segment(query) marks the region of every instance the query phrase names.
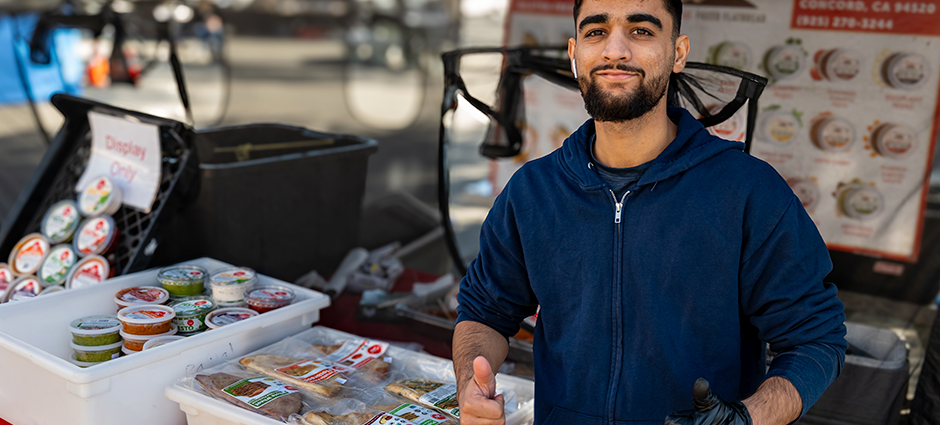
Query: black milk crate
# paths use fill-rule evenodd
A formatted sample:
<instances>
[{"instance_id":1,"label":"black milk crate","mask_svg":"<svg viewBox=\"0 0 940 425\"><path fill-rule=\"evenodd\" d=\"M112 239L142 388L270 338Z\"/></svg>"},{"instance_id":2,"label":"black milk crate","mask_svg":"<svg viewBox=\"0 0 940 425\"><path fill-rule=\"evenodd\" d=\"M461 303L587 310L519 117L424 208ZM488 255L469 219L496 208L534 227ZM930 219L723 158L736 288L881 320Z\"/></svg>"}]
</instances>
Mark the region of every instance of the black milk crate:
<instances>
[{"instance_id":1,"label":"black milk crate","mask_svg":"<svg viewBox=\"0 0 940 425\"><path fill-rule=\"evenodd\" d=\"M90 160L91 136L87 113L91 111L118 116L127 116L159 127L162 156L161 183L149 214L123 205L113 217L119 230L118 246L107 257L116 276L146 269L160 241L161 230L177 210L198 194L199 187L198 170L198 157L191 143L193 132L189 127L179 122L119 108L89 100L61 94L52 96L51 102L65 117L65 123L48 148L44 157L3 223L0 233L0 257L5 259L18 241L25 235L39 231L43 215L54 203L66 199L78 199L74 188Z\"/></svg>"}]
</instances>

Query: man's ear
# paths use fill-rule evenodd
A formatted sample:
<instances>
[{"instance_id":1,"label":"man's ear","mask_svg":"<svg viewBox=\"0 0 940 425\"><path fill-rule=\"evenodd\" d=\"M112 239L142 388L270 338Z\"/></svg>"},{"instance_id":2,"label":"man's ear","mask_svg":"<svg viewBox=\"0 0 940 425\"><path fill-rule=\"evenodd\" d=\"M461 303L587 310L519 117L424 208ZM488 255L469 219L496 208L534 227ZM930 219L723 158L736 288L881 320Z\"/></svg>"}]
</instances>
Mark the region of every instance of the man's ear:
<instances>
[{"instance_id":1,"label":"man's ear","mask_svg":"<svg viewBox=\"0 0 940 425\"><path fill-rule=\"evenodd\" d=\"M568 45L568 54L571 61L571 69L576 80L578 77L576 66L575 52L576 40L573 38L569 38Z\"/></svg>"},{"instance_id":2,"label":"man's ear","mask_svg":"<svg viewBox=\"0 0 940 425\"><path fill-rule=\"evenodd\" d=\"M673 73L678 73L684 70L690 50L690 44L688 36L684 35L680 35L676 40L675 45L675 61L672 69Z\"/></svg>"}]
</instances>

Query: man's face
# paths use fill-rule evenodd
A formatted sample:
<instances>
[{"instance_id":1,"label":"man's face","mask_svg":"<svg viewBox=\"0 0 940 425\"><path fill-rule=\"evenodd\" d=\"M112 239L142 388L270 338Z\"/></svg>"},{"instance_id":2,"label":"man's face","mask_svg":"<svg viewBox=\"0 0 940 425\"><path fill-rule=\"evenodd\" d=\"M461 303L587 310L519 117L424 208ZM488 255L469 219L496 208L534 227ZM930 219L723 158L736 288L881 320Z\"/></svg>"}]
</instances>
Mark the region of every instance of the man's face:
<instances>
[{"instance_id":1,"label":"man's face","mask_svg":"<svg viewBox=\"0 0 940 425\"><path fill-rule=\"evenodd\" d=\"M662 101L667 89L670 75L683 69L685 61L685 52L680 51L681 60L677 62L677 41L672 39L673 19L665 9L663 0L585 0L576 22L577 38L569 40L569 54L576 62L579 84L587 111L596 121L623 122L638 118L646 114ZM679 41L687 42L687 38L683 35Z\"/></svg>"}]
</instances>

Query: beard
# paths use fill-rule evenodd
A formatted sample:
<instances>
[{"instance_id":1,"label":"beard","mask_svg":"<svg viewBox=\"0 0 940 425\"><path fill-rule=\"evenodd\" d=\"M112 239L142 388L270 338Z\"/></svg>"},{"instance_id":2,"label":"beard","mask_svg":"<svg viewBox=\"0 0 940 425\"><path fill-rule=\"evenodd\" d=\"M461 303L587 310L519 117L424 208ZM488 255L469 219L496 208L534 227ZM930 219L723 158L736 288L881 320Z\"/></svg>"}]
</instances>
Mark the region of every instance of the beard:
<instances>
[{"instance_id":1,"label":"beard","mask_svg":"<svg viewBox=\"0 0 940 425\"><path fill-rule=\"evenodd\" d=\"M671 70L666 70L658 75L654 75L647 79L645 71L639 68L622 64L599 66L590 72L591 78L584 76L578 77L580 89L587 113L596 121L620 123L633 120L642 117L652 110L660 101L666 93ZM597 72L610 69L615 69L639 74L641 78L636 90L632 93L617 95L602 90L599 84L592 76Z\"/></svg>"}]
</instances>

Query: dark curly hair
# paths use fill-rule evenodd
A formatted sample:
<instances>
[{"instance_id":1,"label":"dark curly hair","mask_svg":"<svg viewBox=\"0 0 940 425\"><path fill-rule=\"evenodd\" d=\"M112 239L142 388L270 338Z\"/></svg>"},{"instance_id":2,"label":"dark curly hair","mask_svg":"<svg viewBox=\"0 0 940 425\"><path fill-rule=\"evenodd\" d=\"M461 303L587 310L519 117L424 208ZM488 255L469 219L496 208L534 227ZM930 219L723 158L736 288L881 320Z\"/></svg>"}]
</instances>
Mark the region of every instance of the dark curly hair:
<instances>
[{"instance_id":1,"label":"dark curly hair","mask_svg":"<svg viewBox=\"0 0 940 425\"><path fill-rule=\"evenodd\" d=\"M672 35L673 39L677 38L680 33L682 10L682 0L663 0L664 6L666 10L672 17L674 22ZM575 21L575 25L577 25L577 21L583 1L584 0L574 0L573 15Z\"/></svg>"}]
</instances>

